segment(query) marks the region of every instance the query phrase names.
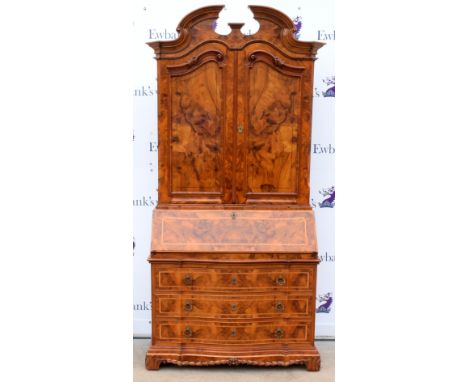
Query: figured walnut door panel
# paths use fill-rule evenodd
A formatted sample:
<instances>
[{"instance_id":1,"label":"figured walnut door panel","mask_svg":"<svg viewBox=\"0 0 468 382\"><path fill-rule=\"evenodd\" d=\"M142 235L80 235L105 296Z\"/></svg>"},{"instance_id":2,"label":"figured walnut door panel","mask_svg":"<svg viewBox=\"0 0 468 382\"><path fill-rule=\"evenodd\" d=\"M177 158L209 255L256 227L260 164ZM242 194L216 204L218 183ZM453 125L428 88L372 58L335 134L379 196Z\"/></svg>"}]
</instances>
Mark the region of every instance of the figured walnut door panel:
<instances>
[{"instance_id":1,"label":"figured walnut door panel","mask_svg":"<svg viewBox=\"0 0 468 382\"><path fill-rule=\"evenodd\" d=\"M217 50L210 50L194 56L183 65L168 65L167 69L171 77L169 139L170 144L169 163L169 180L170 194L173 202L222 202L224 193L224 171L225 113L226 109L225 100L226 87L225 68L226 55Z\"/></svg>"},{"instance_id":2,"label":"figured walnut door panel","mask_svg":"<svg viewBox=\"0 0 468 382\"><path fill-rule=\"evenodd\" d=\"M299 195L300 155L299 147L302 137L302 77L306 68L301 66L287 64L282 59L267 51L258 49L244 52L241 69L245 74L245 87L241 96L243 108L240 119L244 119L245 126L243 152L241 156L244 160L243 196L239 199L246 203L296 203Z\"/></svg>"}]
</instances>

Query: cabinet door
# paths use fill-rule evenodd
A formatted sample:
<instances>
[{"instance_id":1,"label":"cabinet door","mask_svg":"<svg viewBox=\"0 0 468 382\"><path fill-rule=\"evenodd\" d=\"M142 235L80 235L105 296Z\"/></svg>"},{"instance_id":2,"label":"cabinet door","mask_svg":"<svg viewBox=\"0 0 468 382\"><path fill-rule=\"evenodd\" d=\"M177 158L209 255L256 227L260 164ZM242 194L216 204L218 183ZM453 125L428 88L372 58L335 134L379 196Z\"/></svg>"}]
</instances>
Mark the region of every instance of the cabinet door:
<instances>
[{"instance_id":1,"label":"cabinet door","mask_svg":"<svg viewBox=\"0 0 468 382\"><path fill-rule=\"evenodd\" d=\"M310 144L310 125L303 123L303 77L308 67L296 63L290 64L266 50L256 48L241 52L239 71L244 86L240 89L239 96L238 129L238 141L242 142L237 147L239 158L236 177L237 196L240 203L292 204L301 203L308 203L308 185L301 184L301 161L307 161L300 149L304 143ZM303 163L308 169L308 161ZM243 177L238 175L244 173Z\"/></svg>"},{"instance_id":2,"label":"cabinet door","mask_svg":"<svg viewBox=\"0 0 468 382\"><path fill-rule=\"evenodd\" d=\"M161 139L167 142L168 152L161 159L164 163L162 172L163 184L167 184L168 194L160 193L160 202L185 203L223 203L225 194L225 178L224 167L225 157L226 93L226 64L227 58L226 53L213 48L183 59L187 62L180 64L168 64L165 68L169 74L168 127L167 131L161 131L162 135Z\"/></svg>"}]
</instances>

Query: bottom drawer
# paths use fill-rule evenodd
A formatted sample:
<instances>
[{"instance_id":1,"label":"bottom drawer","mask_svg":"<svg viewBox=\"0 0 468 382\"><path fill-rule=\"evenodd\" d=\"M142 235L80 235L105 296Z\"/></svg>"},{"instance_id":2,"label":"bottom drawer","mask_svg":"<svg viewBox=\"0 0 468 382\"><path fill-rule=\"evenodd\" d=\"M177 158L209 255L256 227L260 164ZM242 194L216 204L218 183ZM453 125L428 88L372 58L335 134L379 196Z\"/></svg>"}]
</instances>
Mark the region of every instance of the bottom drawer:
<instances>
[{"instance_id":1,"label":"bottom drawer","mask_svg":"<svg viewBox=\"0 0 468 382\"><path fill-rule=\"evenodd\" d=\"M192 342L228 343L245 342L268 342L281 341L285 340L289 342L300 341L310 341L312 336L309 327L310 323L304 322L284 322L286 321L238 323L212 322L188 320L179 322L167 321L160 321L155 323L159 340L174 340Z\"/></svg>"}]
</instances>

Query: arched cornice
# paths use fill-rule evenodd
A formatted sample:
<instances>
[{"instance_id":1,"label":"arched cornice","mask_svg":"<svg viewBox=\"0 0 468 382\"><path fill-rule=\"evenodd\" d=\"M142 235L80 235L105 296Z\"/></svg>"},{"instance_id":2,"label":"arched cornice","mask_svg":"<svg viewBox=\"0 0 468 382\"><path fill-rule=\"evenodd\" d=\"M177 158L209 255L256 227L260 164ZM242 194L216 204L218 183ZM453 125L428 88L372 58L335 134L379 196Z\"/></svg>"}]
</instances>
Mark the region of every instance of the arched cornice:
<instances>
[{"instance_id":1,"label":"arched cornice","mask_svg":"<svg viewBox=\"0 0 468 382\"><path fill-rule=\"evenodd\" d=\"M213 24L224 7L223 5L214 5L197 9L186 16L181 20L177 28L179 35L177 39L170 41L159 41L149 42L148 45L154 49L157 59L174 59L184 55L207 40L221 42L230 50L238 50L255 41L267 41L275 45L279 45L280 50L301 56L302 58L315 60L317 52L325 43L300 41L294 37L295 27L291 19L283 13L273 8L253 5L249 6L255 18L260 24L259 30L253 35L243 35L240 31L243 23L230 23L231 33L226 36L217 34L213 29Z\"/></svg>"},{"instance_id":2,"label":"arched cornice","mask_svg":"<svg viewBox=\"0 0 468 382\"><path fill-rule=\"evenodd\" d=\"M316 42L300 41L295 38L295 34L296 30L293 22L287 15L273 8L262 6L250 5L249 7L253 14L255 19L260 23L260 29L262 24L262 20L266 20L275 24L282 28L281 35L281 39L285 47L294 52L300 52L309 55L314 61L316 58L316 52L326 43ZM253 35L254 39L255 35Z\"/></svg>"},{"instance_id":3,"label":"arched cornice","mask_svg":"<svg viewBox=\"0 0 468 382\"><path fill-rule=\"evenodd\" d=\"M292 30L294 32L295 28L293 22L288 16L281 12L275 9L270 7L251 5L248 6L254 15L254 19L260 22L261 19L269 20L273 22L279 26Z\"/></svg>"},{"instance_id":4,"label":"arched cornice","mask_svg":"<svg viewBox=\"0 0 468 382\"><path fill-rule=\"evenodd\" d=\"M224 5L214 5L200 8L190 13L183 18L180 22L177 28L177 32L181 33L180 32L184 29L188 29L204 20L216 20L219 16L220 11L224 8Z\"/></svg>"},{"instance_id":5,"label":"arched cornice","mask_svg":"<svg viewBox=\"0 0 468 382\"><path fill-rule=\"evenodd\" d=\"M156 59L163 58L160 56L166 53L175 53L185 49L185 48L189 46L193 36L191 32L196 25L208 20L211 23L208 23L210 30L205 26L205 32L209 33L210 32L215 33L212 29L213 21L217 19L221 10L224 8L224 5L214 5L212 6L202 7L186 15L179 23L176 29L179 34L177 39L169 41L153 41L146 44L154 49L156 55Z\"/></svg>"}]
</instances>

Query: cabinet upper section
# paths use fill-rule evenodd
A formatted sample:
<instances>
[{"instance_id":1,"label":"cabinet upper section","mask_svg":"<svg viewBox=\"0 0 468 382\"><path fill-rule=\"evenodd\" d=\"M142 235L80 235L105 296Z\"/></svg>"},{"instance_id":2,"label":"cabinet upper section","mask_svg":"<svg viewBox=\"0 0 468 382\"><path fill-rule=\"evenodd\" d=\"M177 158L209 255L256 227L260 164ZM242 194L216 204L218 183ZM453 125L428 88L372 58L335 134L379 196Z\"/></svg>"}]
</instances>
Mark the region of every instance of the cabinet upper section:
<instances>
[{"instance_id":1,"label":"cabinet upper section","mask_svg":"<svg viewBox=\"0 0 468 382\"><path fill-rule=\"evenodd\" d=\"M232 32L227 35L220 35L213 30L214 23L218 18L220 11L225 7L221 5L214 5L201 8L192 12L183 18L176 29L180 36L174 41L155 41L147 44L155 50L157 60L181 58L201 45L216 42L220 43L232 50L239 50L257 41L262 41L286 55L296 59L315 59L317 51L325 43L300 41L294 38L295 29L294 24L288 16L272 8L261 6L248 6L261 27L254 35L243 35L240 30L244 23L229 23Z\"/></svg>"},{"instance_id":2,"label":"cabinet upper section","mask_svg":"<svg viewBox=\"0 0 468 382\"><path fill-rule=\"evenodd\" d=\"M250 7L260 25L258 32L248 37L239 32L243 24L231 22L231 33L225 36L217 34L212 27L223 6L210 6L192 12L181 21L178 28L180 34L178 40L153 42L148 44L155 50L158 61L158 207L180 204L190 205L199 204L249 206L275 206L309 208L310 155L312 108L312 82L315 54L323 43L298 41L294 37L294 25L287 16L271 8L256 6Z\"/></svg>"}]
</instances>

